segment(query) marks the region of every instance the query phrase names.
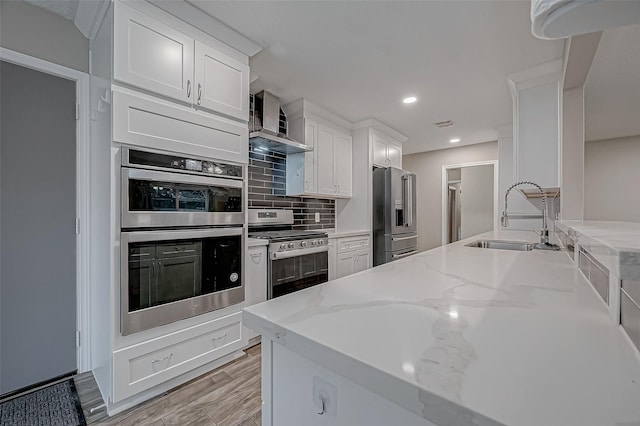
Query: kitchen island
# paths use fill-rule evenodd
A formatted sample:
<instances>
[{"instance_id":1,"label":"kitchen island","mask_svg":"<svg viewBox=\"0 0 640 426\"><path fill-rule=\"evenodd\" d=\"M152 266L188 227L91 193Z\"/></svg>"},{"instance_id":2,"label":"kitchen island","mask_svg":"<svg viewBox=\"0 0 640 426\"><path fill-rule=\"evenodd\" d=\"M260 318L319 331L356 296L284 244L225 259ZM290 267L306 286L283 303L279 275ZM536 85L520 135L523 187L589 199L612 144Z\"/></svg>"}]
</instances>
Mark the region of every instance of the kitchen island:
<instances>
[{"instance_id":1,"label":"kitchen island","mask_svg":"<svg viewBox=\"0 0 640 426\"><path fill-rule=\"evenodd\" d=\"M537 242L534 232L496 231L429 251L247 308L244 312L245 324L263 334L263 426L338 425L342 426L495 425L640 425L640 356L621 330L611 319L597 295L564 251L513 251L465 247L466 243L482 238Z\"/></svg>"}]
</instances>

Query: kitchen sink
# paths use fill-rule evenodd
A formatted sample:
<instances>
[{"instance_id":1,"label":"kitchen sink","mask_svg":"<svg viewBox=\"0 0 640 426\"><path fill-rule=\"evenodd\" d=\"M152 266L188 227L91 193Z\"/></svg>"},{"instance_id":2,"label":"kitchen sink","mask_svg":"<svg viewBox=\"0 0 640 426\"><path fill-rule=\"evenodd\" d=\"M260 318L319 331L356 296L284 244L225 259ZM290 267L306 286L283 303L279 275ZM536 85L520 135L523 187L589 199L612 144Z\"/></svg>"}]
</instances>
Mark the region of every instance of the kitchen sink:
<instances>
[{"instance_id":1,"label":"kitchen sink","mask_svg":"<svg viewBox=\"0 0 640 426\"><path fill-rule=\"evenodd\" d=\"M466 245L468 247L482 248L493 249L510 250L521 251L531 251L535 247L534 243L511 241L489 240L478 240L473 242Z\"/></svg>"}]
</instances>

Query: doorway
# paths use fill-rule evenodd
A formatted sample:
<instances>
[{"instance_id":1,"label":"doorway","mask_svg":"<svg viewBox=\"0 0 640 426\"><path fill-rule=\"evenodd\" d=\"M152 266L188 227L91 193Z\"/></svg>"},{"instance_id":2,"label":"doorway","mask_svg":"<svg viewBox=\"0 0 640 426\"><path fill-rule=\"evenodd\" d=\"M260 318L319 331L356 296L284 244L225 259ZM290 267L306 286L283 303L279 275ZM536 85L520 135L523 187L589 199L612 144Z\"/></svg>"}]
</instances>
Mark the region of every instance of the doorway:
<instances>
[{"instance_id":1,"label":"doorway","mask_svg":"<svg viewBox=\"0 0 640 426\"><path fill-rule=\"evenodd\" d=\"M442 235L442 245L447 244L492 230L497 222L498 209L497 186L498 182L497 161L490 161L486 162L443 166Z\"/></svg>"},{"instance_id":2,"label":"doorway","mask_svg":"<svg viewBox=\"0 0 640 426\"><path fill-rule=\"evenodd\" d=\"M86 120L76 105L85 96L88 83L86 74L1 48L0 56L0 204L0 395L7 395L87 368L88 347L80 348L78 336L85 323L86 308L78 303L88 295L80 285L85 274L86 242L79 235L79 220L87 216L80 213L86 200L77 189L85 185L78 180L83 176L77 167L84 154Z\"/></svg>"}]
</instances>

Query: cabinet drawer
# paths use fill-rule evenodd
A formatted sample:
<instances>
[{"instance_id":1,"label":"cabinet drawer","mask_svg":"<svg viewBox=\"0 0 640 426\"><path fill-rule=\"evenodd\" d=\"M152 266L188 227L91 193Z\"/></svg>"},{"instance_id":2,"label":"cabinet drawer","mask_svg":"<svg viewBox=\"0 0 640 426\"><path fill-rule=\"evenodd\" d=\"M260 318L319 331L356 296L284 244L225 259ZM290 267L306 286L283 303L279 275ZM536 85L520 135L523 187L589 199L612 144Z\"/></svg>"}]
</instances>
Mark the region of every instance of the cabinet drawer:
<instances>
[{"instance_id":1,"label":"cabinet drawer","mask_svg":"<svg viewBox=\"0 0 640 426\"><path fill-rule=\"evenodd\" d=\"M356 250L364 248L368 248L370 244L370 238L367 234L366 236L351 237L338 239L337 252L340 253Z\"/></svg>"},{"instance_id":2,"label":"cabinet drawer","mask_svg":"<svg viewBox=\"0 0 640 426\"><path fill-rule=\"evenodd\" d=\"M114 402L122 400L171 379L241 348L243 344L241 326L241 311L234 314L145 342L113 352L114 393L113 398Z\"/></svg>"},{"instance_id":3,"label":"cabinet drawer","mask_svg":"<svg viewBox=\"0 0 640 426\"><path fill-rule=\"evenodd\" d=\"M172 104L141 95L136 95L114 90L113 95L113 138L114 142L200 156L241 163L247 163L248 147L247 141L248 131L246 124L237 123L209 114L196 112L190 108Z\"/></svg>"},{"instance_id":4,"label":"cabinet drawer","mask_svg":"<svg viewBox=\"0 0 640 426\"><path fill-rule=\"evenodd\" d=\"M609 302L609 271L584 250L580 248L579 257L579 268L597 292L608 305Z\"/></svg>"},{"instance_id":5,"label":"cabinet drawer","mask_svg":"<svg viewBox=\"0 0 640 426\"><path fill-rule=\"evenodd\" d=\"M623 328L638 349L640 350L640 307L632 300L624 289L621 292L621 323Z\"/></svg>"},{"instance_id":6,"label":"cabinet drawer","mask_svg":"<svg viewBox=\"0 0 640 426\"><path fill-rule=\"evenodd\" d=\"M608 305L609 302L609 276L608 271L602 269L595 264L593 262L590 266L590 275L589 279L591 283L598 293Z\"/></svg>"},{"instance_id":7,"label":"cabinet drawer","mask_svg":"<svg viewBox=\"0 0 640 426\"><path fill-rule=\"evenodd\" d=\"M621 285L629 297L634 301L640 306L640 281L623 280Z\"/></svg>"}]
</instances>

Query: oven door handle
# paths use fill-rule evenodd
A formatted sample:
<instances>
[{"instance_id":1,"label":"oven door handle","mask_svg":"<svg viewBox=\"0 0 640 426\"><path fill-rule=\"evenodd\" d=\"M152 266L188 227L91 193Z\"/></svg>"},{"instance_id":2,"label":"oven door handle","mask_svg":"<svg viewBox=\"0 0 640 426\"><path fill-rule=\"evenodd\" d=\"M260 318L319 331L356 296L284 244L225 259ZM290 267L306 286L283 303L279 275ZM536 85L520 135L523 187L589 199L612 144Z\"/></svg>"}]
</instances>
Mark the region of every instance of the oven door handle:
<instances>
[{"instance_id":1,"label":"oven door handle","mask_svg":"<svg viewBox=\"0 0 640 426\"><path fill-rule=\"evenodd\" d=\"M301 249L287 252L275 252L271 253L271 259L274 260L290 258L305 255L326 252L329 250L328 246L322 246L324 247L309 248L305 249Z\"/></svg>"},{"instance_id":2,"label":"oven door handle","mask_svg":"<svg viewBox=\"0 0 640 426\"><path fill-rule=\"evenodd\" d=\"M234 227L208 228L197 229L175 230L132 231L121 232L121 244L125 247L128 243L152 241L175 240L187 239L210 238L233 236L242 236L244 231L242 227ZM128 256L128 251L122 254ZM123 261L126 259L123 256Z\"/></svg>"},{"instance_id":3,"label":"oven door handle","mask_svg":"<svg viewBox=\"0 0 640 426\"><path fill-rule=\"evenodd\" d=\"M232 179L216 177L200 176L177 173L122 167L123 183L128 179L163 182L172 183L202 185L215 185L224 187L239 188L243 188L243 181Z\"/></svg>"}]
</instances>

